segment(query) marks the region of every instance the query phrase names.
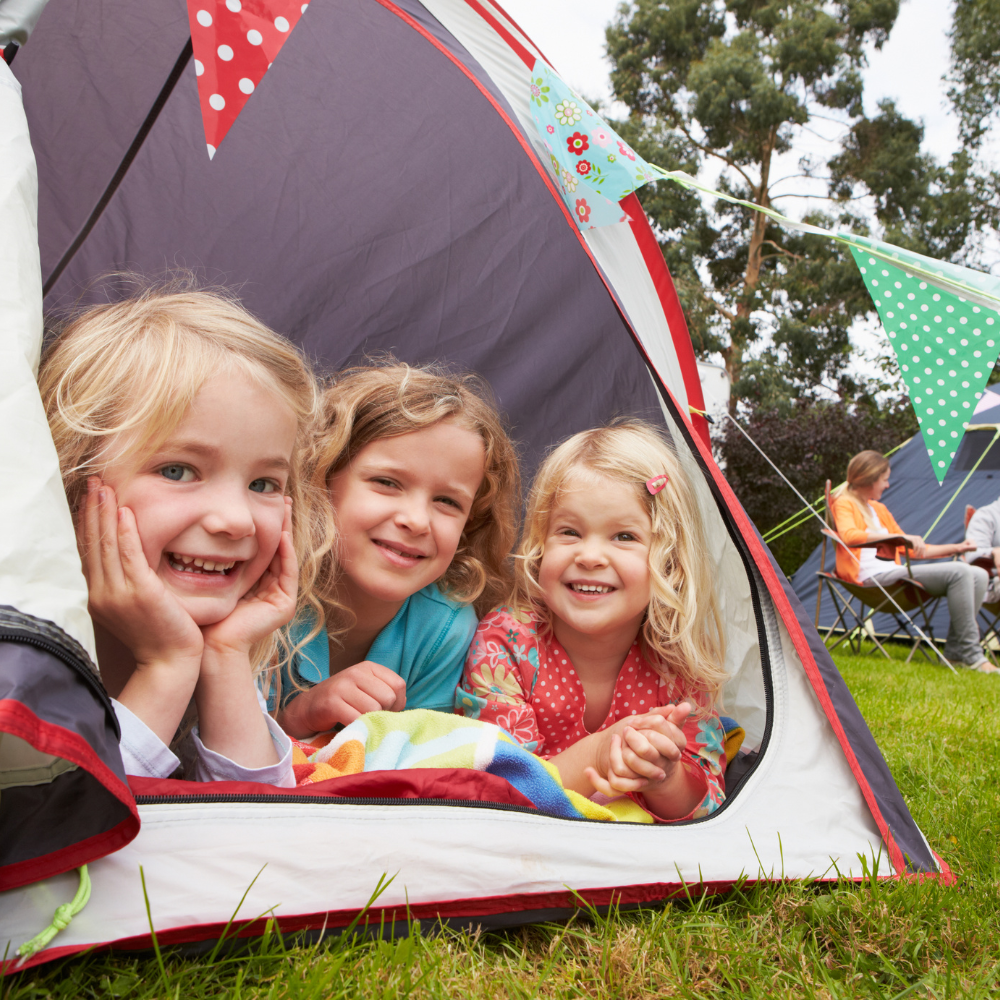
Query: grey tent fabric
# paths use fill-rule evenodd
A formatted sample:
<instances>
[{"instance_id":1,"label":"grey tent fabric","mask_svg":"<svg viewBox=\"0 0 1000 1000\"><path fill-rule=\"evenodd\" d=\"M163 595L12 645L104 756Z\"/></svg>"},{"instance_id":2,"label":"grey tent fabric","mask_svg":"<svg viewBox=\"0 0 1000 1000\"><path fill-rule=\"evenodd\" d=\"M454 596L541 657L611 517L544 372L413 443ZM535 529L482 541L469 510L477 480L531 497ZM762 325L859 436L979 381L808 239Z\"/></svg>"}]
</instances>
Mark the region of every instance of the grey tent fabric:
<instances>
[{"instance_id":1,"label":"grey tent fabric","mask_svg":"<svg viewBox=\"0 0 1000 1000\"><path fill-rule=\"evenodd\" d=\"M380 4L355 0L344 4L315 4L287 44L211 162L206 153L193 65L190 60L102 214L46 298L47 309L98 299L94 277L127 267L153 277L180 265L210 281L235 285L250 310L297 342L327 371L384 351L411 362L443 359L486 376L511 419L529 472L550 443L623 413L657 418L656 394L606 286L511 130L497 127L495 111L454 64ZM187 42L186 5L178 0L160 4L140 32L140 9L124 0L105 3L103 18L87 17L93 4L83 0L48 7L39 33L15 64L39 161L43 277L48 277L98 202ZM81 75L94 85L70 121L54 114ZM308 99L321 79L330 97ZM358 244L358 233L379 234ZM378 37L377 59L369 44Z\"/></svg>"},{"instance_id":2,"label":"grey tent fabric","mask_svg":"<svg viewBox=\"0 0 1000 1000\"><path fill-rule=\"evenodd\" d=\"M119 849L136 835L140 823L127 783L118 747L119 730L112 706L83 647L56 626L8 607L0 607L0 891L44 879Z\"/></svg>"}]
</instances>

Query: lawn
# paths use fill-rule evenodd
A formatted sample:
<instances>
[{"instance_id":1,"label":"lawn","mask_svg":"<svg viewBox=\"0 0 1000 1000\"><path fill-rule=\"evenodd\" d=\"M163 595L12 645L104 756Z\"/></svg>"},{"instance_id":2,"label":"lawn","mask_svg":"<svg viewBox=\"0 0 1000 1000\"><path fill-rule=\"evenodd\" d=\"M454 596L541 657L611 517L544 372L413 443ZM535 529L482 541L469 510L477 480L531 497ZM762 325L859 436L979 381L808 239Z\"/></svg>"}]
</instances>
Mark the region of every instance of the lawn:
<instances>
[{"instance_id":1,"label":"lawn","mask_svg":"<svg viewBox=\"0 0 1000 1000\"><path fill-rule=\"evenodd\" d=\"M817 887L795 884L731 892L726 896L604 917L584 914L567 924L533 927L502 934L429 933L418 925L410 937L392 942L344 940L286 950L278 938L261 941L248 956L190 958L95 955L21 974L0 985L0 998L266 998L484 997L628 997L993 997L1000 991L1000 909L996 836L1000 828L1000 753L991 739L1000 697L1000 677L963 673L958 676L928 664L839 655L836 660L881 747L918 824L958 877L958 886L944 887L936 882L877 882Z\"/></svg>"}]
</instances>

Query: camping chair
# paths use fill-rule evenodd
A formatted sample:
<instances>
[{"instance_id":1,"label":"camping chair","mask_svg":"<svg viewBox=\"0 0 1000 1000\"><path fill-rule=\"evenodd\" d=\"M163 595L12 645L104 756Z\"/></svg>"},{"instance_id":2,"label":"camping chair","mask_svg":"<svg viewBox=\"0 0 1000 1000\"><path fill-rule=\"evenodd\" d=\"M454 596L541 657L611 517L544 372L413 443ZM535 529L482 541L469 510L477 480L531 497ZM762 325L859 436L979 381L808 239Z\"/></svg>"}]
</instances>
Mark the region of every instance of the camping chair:
<instances>
[{"instance_id":1,"label":"camping chair","mask_svg":"<svg viewBox=\"0 0 1000 1000\"><path fill-rule=\"evenodd\" d=\"M1000 665L1000 602L984 603L978 610L982 631L981 644L986 656L996 665ZM992 558L982 557L972 561L971 565L984 569L992 577L997 575L996 566ZM964 522L966 531L976 508L966 504Z\"/></svg>"},{"instance_id":2,"label":"camping chair","mask_svg":"<svg viewBox=\"0 0 1000 1000\"><path fill-rule=\"evenodd\" d=\"M914 638L908 630L909 622L903 613L919 611L923 631L933 640L931 618L941 598L928 593L922 584L912 578L909 551L914 545L903 535L890 535L878 540L852 545L850 549L871 548L905 549L907 571L911 578L883 587L855 584L825 570L827 539L832 540L835 546L846 545L837 532L832 508L830 480L825 486L827 528L823 529L821 560L816 623L818 628L820 599L824 583L838 615L823 637L826 642L837 628L843 628L844 633L831 650L846 641L852 652L861 653L863 639L869 638L887 658L892 659L870 626L876 613L887 613L896 621L896 627L885 640L904 636L913 643L906 662L910 661L922 641L919 635ZM859 609L855 609L853 601L858 601Z\"/></svg>"}]
</instances>

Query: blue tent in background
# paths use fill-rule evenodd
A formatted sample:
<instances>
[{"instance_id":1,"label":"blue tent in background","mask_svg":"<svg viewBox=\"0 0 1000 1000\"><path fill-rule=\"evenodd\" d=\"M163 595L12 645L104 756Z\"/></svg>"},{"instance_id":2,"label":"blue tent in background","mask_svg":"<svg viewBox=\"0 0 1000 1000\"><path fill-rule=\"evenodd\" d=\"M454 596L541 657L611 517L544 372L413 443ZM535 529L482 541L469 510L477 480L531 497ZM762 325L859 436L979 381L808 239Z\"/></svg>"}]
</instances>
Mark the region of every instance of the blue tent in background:
<instances>
[{"instance_id":1,"label":"blue tent in background","mask_svg":"<svg viewBox=\"0 0 1000 1000\"><path fill-rule=\"evenodd\" d=\"M966 505L979 507L1000 498L1000 441L992 444L1000 427L1000 396L988 393L991 404L974 414L953 464L941 485L937 485L922 436L916 435L891 457L891 479L882 501L907 533L924 535L928 542L941 544L959 541L964 537L964 514ZM795 592L810 614L815 614L818 578L823 545L819 545L790 579ZM831 598L824 588L817 622L821 630L830 627L837 617ZM934 637L944 639L949 623L947 604L941 600L932 619ZM876 615L873 620L875 631L880 634L893 631L894 623L889 615ZM832 544L827 544L825 569L833 572L835 556ZM844 476L844 470L829 470L834 485ZM953 501L935 526L935 520L952 497Z\"/></svg>"}]
</instances>

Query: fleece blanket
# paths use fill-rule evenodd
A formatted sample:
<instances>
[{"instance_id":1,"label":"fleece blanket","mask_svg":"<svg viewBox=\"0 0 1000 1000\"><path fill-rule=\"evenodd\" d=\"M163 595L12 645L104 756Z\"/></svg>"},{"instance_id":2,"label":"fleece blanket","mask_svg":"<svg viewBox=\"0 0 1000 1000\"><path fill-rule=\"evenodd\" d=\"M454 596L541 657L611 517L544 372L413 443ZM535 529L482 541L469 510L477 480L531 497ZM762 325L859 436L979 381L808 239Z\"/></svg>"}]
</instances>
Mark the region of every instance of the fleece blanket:
<instances>
[{"instance_id":1,"label":"fleece blanket","mask_svg":"<svg viewBox=\"0 0 1000 1000\"><path fill-rule=\"evenodd\" d=\"M349 774L372 771L417 768L472 768L504 778L544 813L558 817L648 823L655 822L649 814L627 796L598 802L563 787L557 768L524 749L501 728L484 722L422 709L399 712L377 712L364 715L340 731L322 746L293 740L293 762L298 786L302 786Z\"/></svg>"}]
</instances>

